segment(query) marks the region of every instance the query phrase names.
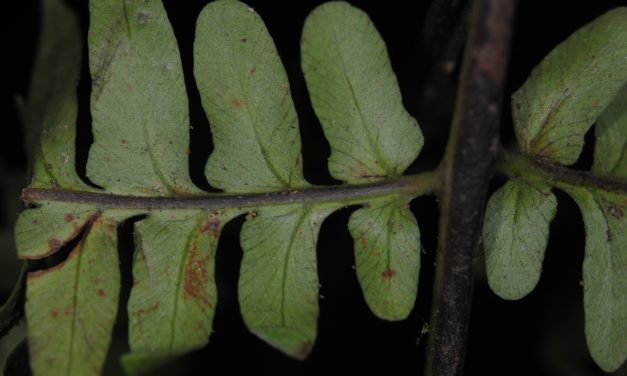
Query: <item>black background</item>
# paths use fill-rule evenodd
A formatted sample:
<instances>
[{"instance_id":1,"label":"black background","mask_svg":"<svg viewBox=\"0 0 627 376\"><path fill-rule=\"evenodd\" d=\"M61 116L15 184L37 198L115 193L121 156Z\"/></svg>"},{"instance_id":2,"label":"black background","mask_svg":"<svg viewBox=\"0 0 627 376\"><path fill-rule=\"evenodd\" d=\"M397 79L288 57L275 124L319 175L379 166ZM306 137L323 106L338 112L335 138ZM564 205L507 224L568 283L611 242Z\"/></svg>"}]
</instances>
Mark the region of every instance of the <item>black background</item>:
<instances>
[{"instance_id":1,"label":"black background","mask_svg":"<svg viewBox=\"0 0 627 376\"><path fill-rule=\"evenodd\" d=\"M365 305L353 269L352 240L345 225L353 207L330 215L323 225L318 246L319 273L321 285L320 315L318 337L311 356L303 362L292 360L262 342L247 331L238 311L236 291L241 250L238 243L238 231L244 219L237 219L226 227L218 249L216 274L219 291L219 300L210 345L192 353L164 368L162 374L247 374L288 373L301 375L319 375L329 372L422 373L427 335L421 336L421 327L428 322L434 257L437 239L438 207L434 197L421 197L412 203L422 234L423 256L417 304L411 316L403 322L390 323L377 319ZM490 291L484 281L483 260L479 258L466 364L467 374L550 375L594 375L602 373L591 361L585 346L582 303L581 271L584 249L584 232L579 213L572 200L558 191L559 211L553 223L541 282L530 295L518 302L503 301ZM442 156L448 130L453 97L442 101L439 116L432 116L420 103L420 85L426 81L430 65L420 38L429 1L351 1L369 14L385 40L408 110L418 119L425 136L425 147L410 172L434 168ZM274 39L287 70L300 122L306 176L312 183L327 184L337 183L328 174L326 164L329 148L309 102L299 64L299 39L305 16L322 1L260 1L247 1L261 15ZM2 127L0 137L0 172L25 170L25 154L21 145L22 136L13 102L14 95L26 93L39 25L39 9L36 1L19 1L3 7L2 16ZM507 97L522 84L532 68L558 43L579 27L615 6L624 5L625 1L558 2L522 0L518 7L506 93ZM203 175L204 163L211 150L210 134L192 75L192 49L196 16L208 1L200 0L177 1L166 0L165 5L179 42L190 101L192 132L190 175L199 186L210 189ZM90 140L89 93L90 86L85 55L83 78L79 86L80 110L78 128L78 170L83 173ZM114 341L105 370L106 374L120 374L117 356L127 351L123 301ZM120 228L122 271L130 273L131 225ZM514 141L507 98L504 102L502 138L505 145ZM86 1L70 1L78 13L85 32L89 22ZM588 134L588 144L576 168L590 167L593 138ZM127 299L130 281L126 278L122 298ZM496 178L492 190L503 182ZM0 297L6 297L9 291L0 291Z\"/></svg>"}]
</instances>

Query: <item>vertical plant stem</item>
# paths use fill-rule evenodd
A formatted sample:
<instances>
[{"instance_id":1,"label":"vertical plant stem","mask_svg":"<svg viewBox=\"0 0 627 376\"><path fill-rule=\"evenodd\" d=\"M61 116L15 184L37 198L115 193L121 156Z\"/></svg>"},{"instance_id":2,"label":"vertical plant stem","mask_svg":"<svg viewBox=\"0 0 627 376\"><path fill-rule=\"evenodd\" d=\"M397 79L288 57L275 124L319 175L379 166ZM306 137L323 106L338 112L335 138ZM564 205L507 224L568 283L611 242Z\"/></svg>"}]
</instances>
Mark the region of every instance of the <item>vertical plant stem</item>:
<instances>
[{"instance_id":1,"label":"vertical plant stem","mask_svg":"<svg viewBox=\"0 0 627 376\"><path fill-rule=\"evenodd\" d=\"M426 374L431 376L450 375L462 375L469 317L471 307L475 258L479 244L488 181L492 173L492 165L498 150L498 133L501 103L508 57L515 0L475 0L472 5L472 11L454 117L445 155L440 168L444 175L445 183L441 199L441 215L430 328L431 332L427 353Z\"/></svg>"}]
</instances>

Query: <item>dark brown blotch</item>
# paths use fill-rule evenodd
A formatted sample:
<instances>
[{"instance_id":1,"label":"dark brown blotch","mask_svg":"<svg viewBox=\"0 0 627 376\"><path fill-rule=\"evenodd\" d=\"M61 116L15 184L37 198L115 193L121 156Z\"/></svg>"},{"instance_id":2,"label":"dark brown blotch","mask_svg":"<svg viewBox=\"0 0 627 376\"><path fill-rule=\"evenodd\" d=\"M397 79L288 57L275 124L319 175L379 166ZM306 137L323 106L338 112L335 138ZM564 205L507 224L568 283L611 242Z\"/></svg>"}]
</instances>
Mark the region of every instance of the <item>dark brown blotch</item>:
<instances>
[{"instance_id":1,"label":"dark brown blotch","mask_svg":"<svg viewBox=\"0 0 627 376\"><path fill-rule=\"evenodd\" d=\"M203 256L199 254L196 243L194 242L187 262L184 269L183 291L184 297L192 299L210 308L214 306L210 300L205 288L204 288L209 280L209 274L207 266L209 259L208 255Z\"/></svg>"},{"instance_id":2,"label":"dark brown blotch","mask_svg":"<svg viewBox=\"0 0 627 376\"><path fill-rule=\"evenodd\" d=\"M381 274L384 279L388 280L392 278L396 273L393 269L389 268L388 268Z\"/></svg>"}]
</instances>

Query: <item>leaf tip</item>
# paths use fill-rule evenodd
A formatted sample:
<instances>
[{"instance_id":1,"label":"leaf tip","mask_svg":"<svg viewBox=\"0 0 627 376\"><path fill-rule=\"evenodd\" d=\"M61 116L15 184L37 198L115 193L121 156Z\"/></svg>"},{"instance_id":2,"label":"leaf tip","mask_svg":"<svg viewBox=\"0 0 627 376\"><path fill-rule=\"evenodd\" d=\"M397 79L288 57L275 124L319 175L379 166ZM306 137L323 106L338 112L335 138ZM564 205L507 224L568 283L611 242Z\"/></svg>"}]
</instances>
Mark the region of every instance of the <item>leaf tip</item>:
<instances>
[{"instance_id":1,"label":"leaf tip","mask_svg":"<svg viewBox=\"0 0 627 376\"><path fill-rule=\"evenodd\" d=\"M285 354L297 360L305 360L309 355L314 347L316 334L315 330L311 333L305 333L301 330L281 326L277 327L260 327L256 328L248 326L250 330L261 339Z\"/></svg>"},{"instance_id":2,"label":"leaf tip","mask_svg":"<svg viewBox=\"0 0 627 376\"><path fill-rule=\"evenodd\" d=\"M308 357L311 352L313 348L313 342L307 340L303 342L297 347L295 354L294 352L294 357L299 360L304 360Z\"/></svg>"},{"instance_id":3,"label":"leaf tip","mask_svg":"<svg viewBox=\"0 0 627 376\"><path fill-rule=\"evenodd\" d=\"M122 356L120 360L122 367L127 375L138 375L147 374L158 369L170 361L172 357L168 355L149 353L127 353Z\"/></svg>"}]
</instances>

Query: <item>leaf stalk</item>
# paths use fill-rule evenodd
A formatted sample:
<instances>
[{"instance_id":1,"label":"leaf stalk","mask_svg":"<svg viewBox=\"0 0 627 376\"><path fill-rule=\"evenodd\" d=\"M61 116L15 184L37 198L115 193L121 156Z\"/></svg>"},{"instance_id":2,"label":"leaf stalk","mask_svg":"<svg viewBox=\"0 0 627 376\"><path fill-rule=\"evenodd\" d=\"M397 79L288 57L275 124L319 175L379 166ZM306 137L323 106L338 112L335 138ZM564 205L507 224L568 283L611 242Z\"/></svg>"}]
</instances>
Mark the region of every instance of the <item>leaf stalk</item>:
<instances>
[{"instance_id":1,"label":"leaf stalk","mask_svg":"<svg viewBox=\"0 0 627 376\"><path fill-rule=\"evenodd\" d=\"M441 185L440 172L436 170L413 175L390 178L375 183L355 185L314 186L306 188L248 194L213 194L173 197L116 195L95 191L91 192L55 189L27 188L22 191L22 200L28 204L36 204L43 201L50 201L92 204L101 209L115 208L120 209L143 209L147 210L176 209L195 209L252 208L296 204L319 203L337 203L345 206L362 204L374 198L395 194L403 195L410 199L420 196L437 192Z\"/></svg>"},{"instance_id":2,"label":"leaf stalk","mask_svg":"<svg viewBox=\"0 0 627 376\"><path fill-rule=\"evenodd\" d=\"M535 179L540 180L549 185L567 191L573 188L587 188L593 190L600 190L627 195L627 181L623 179L596 175L588 171L578 170L555 164L545 162L545 161L521 154L517 152L502 149L500 153L495 167L497 172L511 178L520 177L527 179Z\"/></svg>"}]
</instances>

